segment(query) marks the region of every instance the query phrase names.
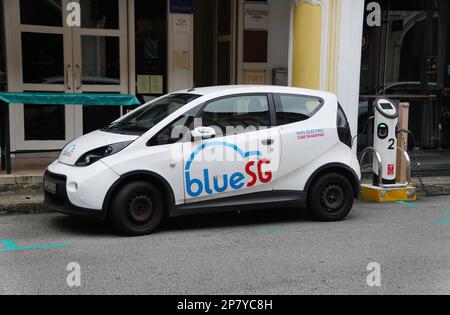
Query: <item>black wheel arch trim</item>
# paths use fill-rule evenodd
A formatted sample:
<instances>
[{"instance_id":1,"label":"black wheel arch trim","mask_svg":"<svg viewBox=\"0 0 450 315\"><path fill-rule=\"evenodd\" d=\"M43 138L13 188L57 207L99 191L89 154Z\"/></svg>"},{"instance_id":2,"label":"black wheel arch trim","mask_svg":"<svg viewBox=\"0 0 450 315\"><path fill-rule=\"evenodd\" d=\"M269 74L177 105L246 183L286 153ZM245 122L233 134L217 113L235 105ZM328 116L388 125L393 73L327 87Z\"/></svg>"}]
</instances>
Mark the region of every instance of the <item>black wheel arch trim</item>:
<instances>
[{"instance_id":1,"label":"black wheel arch trim","mask_svg":"<svg viewBox=\"0 0 450 315\"><path fill-rule=\"evenodd\" d=\"M157 173L151 171L137 170L139 171L134 171L121 175L119 179L111 186L106 195L102 208L105 213L109 212L109 208L113 193L115 192L117 188L127 180L132 177L137 176L143 176L147 178L151 178L163 184L164 188L169 194L169 203L168 208L175 204L175 196L173 190L171 186L166 179Z\"/></svg>"},{"instance_id":2,"label":"black wheel arch trim","mask_svg":"<svg viewBox=\"0 0 450 315\"><path fill-rule=\"evenodd\" d=\"M352 178L351 184L352 184L353 189L355 198L358 198L360 193L361 187L361 183L359 178L355 171L350 167L347 165L340 163L331 163L323 166L318 169L311 175L306 184L305 187L304 191L309 192L309 189L313 182L317 179L319 175L328 170L333 170L340 169L351 176Z\"/></svg>"}]
</instances>

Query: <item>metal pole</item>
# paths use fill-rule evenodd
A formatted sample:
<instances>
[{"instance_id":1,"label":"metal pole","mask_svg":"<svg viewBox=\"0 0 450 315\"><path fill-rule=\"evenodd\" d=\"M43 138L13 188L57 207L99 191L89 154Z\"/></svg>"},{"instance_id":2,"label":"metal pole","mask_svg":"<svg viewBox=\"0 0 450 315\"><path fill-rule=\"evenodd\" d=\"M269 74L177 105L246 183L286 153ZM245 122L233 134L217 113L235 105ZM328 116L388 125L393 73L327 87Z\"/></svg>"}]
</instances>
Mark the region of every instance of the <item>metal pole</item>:
<instances>
[{"instance_id":1,"label":"metal pole","mask_svg":"<svg viewBox=\"0 0 450 315\"><path fill-rule=\"evenodd\" d=\"M11 162L10 141L10 136L9 115L9 104L6 103L5 106L4 120L5 130L4 128L5 134L4 142L5 150L5 162L6 170L7 174L11 174L12 169L11 168Z\"/></svg>"},{"instance_id":2,"label":"metal pole","mask_svg":"<svg viewBox=\"0 0 450 315\"><path fill-rule=\"evenodd\" d=\"M1 170L5 170L6 169L5 156L6 158L5 149L5 131L0 129L1 134L0 141L0 148L1 152L0 159L1 159L0 168ZM4 108L2 103L0 103L0 121L2 124L3 128L5 128L4 120Z\"/></svg>"},{"instance_id":3,"label":"metal pole","mask_svg":"<svg viewBox=\"0 0 450 315\"><path fill-rule=\"evenodd\" d=\"M409 116L410 104L402 101L399 105L399 128L402 129L409 130ZM398 182L403 183L408 181L407 162L402 155L398 155L397 160L397 176ZM399 150L403 150L403 151L407 152L408 148L408 134L402 133L398 133L398 144Z\"/></svg>"}]
</instances>

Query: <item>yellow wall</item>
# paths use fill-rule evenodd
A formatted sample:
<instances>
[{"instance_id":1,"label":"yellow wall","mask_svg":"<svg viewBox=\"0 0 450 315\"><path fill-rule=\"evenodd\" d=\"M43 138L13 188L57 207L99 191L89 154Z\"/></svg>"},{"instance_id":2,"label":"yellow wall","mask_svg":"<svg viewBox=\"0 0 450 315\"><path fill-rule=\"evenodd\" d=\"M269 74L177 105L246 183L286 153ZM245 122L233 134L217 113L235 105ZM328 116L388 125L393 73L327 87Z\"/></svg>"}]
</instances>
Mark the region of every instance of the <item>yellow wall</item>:
<instances>
[{"instance_id":1,"label":"yellow wall","mask_svg":"<svg viewBox=\"0 0 450 315\"><path fill-rule=\"evenodd\" d=\"M316 5L304 2L302 2L294 7L293 36L292 86L314 89L320 89L321 59L322 25L322 16L323 14L321 5Z\"/></svg>"}]
</instances>

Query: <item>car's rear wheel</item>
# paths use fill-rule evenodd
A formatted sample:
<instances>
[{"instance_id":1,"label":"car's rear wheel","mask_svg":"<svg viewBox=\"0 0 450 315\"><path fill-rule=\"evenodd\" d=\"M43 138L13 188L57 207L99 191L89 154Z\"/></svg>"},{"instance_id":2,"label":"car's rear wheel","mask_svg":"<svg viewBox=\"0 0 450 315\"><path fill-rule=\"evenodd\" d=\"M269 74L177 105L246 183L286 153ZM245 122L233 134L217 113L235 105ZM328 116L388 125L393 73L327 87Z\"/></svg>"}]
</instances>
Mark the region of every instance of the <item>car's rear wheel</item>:
<instances>
[{"instance_id":1,"label":"car's rear wheel","mask_svg":"<svg viewBox=\"0 0 450 315\"><path fill-rule=\"evenodd\" d=\"M130 236L138 236L152 234L160 225L164 216L164 212L165 206L164 201L160 192L154 185L146 182L133 182L125 185L118 191L111 205L109 216L112 223L116 230L125 235Z\"/></svg>"},{"instance_id":2,"label":"car's rear wheel","mask_svg":"<svg viewBox=\"0 0 450 315\"><path fill-rule=\"evenodd\" d=\"M349 180L343 175L335 173L331 173L322 176L315 180L308 193L308 207L314 218L320 221L339 221L347 217L353 206L354 200L354 194L352 186Z\"/></svg>"}]
</instances>

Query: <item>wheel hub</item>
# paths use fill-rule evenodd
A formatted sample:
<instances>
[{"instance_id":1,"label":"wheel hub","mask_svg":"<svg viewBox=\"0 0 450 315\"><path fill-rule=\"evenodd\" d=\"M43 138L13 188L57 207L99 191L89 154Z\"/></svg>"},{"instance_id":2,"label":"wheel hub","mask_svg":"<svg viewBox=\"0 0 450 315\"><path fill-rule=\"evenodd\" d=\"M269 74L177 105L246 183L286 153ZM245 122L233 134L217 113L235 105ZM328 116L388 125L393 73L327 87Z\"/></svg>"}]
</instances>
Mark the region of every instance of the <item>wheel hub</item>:
<instances>
[{"instance_id":1,"label":"wheel hub","mask_svg":"<svg viewBox=\"0 0 450 315\"><path fill-rule=\"evenodd\" d=\"M128 213L130 218L135 224L139 225L147 223L152 217L154 212L153 202L150 196L146 194L136 194L130 198L128 208Z\"/></svg>"},{"instance_id":2,"label":"wheel hub","mask_svg":"<svg viewBox=\"0 0 450 315\"><path fill-rule=\"evenodd\" d=\"M323 205L327 212L335 212L339 210L341 208L345 201L345 197L344 190L338 185L334 184L330 184L325 187L322 191L321 197L322 207Z\"/></svg>"}]
</instances>

